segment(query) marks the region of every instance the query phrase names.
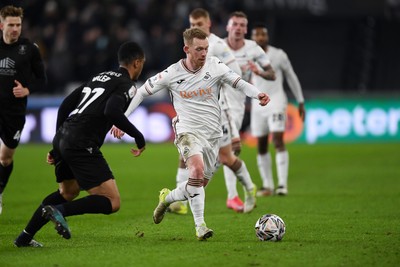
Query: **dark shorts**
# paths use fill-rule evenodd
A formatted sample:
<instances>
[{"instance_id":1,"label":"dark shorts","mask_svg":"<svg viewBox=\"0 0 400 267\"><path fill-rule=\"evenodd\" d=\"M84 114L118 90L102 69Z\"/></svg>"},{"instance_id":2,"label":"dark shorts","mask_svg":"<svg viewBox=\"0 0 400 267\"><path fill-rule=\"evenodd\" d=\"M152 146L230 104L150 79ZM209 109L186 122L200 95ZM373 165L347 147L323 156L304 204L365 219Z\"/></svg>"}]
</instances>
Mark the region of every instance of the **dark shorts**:
<instances>
[{"instance_id":1,"label":"dark shorts","mask_svg":"<svg viewBox=\"0 0 400 267\"><path fill-rule=\"evenodd\" d=\"M98 147L90 147L83 149L74 149L61 147L59 150L59 146L54 146L53 154L55 161L55 173L57 182L59 183L66 180L76 179L82 189L87 190L93 188L110 179L114 179L113 173Z\"/></svg>"},{"instance_id":2,"label":"dark shorts","mask_svg":"<svg viewBox=\"0 0 400 267\"><path fill-rule=\"evenodd\" d=\"M4 144L9 148L14 149L18 146L22 132L25 122L25 114L16 114L12 112L8 112L4 110L0 111L0 137Z\"/></svg>"}]
</instances>

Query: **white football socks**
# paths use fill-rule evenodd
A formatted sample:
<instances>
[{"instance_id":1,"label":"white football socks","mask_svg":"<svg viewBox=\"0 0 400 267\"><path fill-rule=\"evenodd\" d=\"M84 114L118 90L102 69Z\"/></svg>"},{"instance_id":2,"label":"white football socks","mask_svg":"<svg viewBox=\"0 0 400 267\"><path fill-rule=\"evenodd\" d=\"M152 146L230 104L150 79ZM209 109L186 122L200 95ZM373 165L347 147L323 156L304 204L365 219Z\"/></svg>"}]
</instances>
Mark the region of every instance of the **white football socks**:
<instances>
[{"instance_id":1,"label":"white football socks","mask_svg":"<svg viewBox=\"0 0 400 267\"><path fill-rule=\"evenodd\" d=\"M272 169L271 157L270 153L266 152L268 153L262 155L260 154L257 155L257 162L260 175L262 179L263 188L269 188L273 190L274 190L274 185Z\"/></svg>"},{"instance_id":2,"label":"white football socks","mask_svg":"<svg viewBox=\"0 0 400 267\"><path fill-rule=\"evenodd\" d=\"M185 168L178 168L176 176L176 182L177 186L182 182L187 182L189 177L189 170Z\"/></svg>"},{"instance_id":3,"label":"white football socks","mask_svg":"<svg viewBox=\"0 0 400 267\"><path fill-rule=\"evenodd\" d=\"M188 196L188 201L192 212L195 225L195 226L199 226L203 224L205 224L204 216L205 200L205 191L203 186L199 187L195 187L187 184L186 188L189 198Z\"/></svg>"},{"instance_id":4,"label":"white football socks","mask_svg":"<svg viewBox=\"0 0 400 267\"><path fill-rule=\"evenodd\" d=\"M225 183L227 190L228 195L228 199L231 199L237 196L238 196L237 185L236 187L237 179L235 173L228 167L224 165L223 167Z\"/></svg>"},{"instance_id":5,"label":"white football socks","mask_svg":"<svg viewBox=\"0 0 400 267\"><path fill-rule=\"evenodd\" d=\"M189 170L186 168L178 168L176 176L176 182L177 188L181 183L185 182L185 184L188 180L189 176ZM182 204L187 205L187 201L182 201Z\"/></svg>"},{"instance_id":6,"label":"white football socks","mask_svg":"<svg viewBox=\"0 0 400 267\"><path fill-rule=\"evenodd\" d=\"M288 151L284 150L286 151L277 152L276 155L276 164L277 168L278 184L279 186L283 186L287 188L288 173L289 163L289 158Z\"/></svg>"},{"instance_id":7,"label":"white football socks","mask_svg":"<svg viewBox=\"0 0 400 267\"><path fill-rule=\"evenodd\" d=\"M235 173L237 178L247 192L253 190L254 186L254 185L249 172L245 163L245 162L238 159L241 163L241 167Z\"/></svg>"}]
</instances>

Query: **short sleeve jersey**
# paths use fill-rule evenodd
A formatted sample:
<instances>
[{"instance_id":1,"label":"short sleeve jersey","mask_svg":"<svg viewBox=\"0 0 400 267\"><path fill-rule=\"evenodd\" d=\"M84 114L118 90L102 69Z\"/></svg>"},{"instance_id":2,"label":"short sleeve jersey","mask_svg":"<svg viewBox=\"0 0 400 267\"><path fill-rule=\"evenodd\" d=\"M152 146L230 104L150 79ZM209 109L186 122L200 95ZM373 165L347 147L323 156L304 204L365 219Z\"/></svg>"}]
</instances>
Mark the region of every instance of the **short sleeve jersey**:
<instances>
[{"instance_id":1,"label":"short sleeve jersey","mask_svg":"<svg viewBox=\"0 0 400 267\"><path fill-rule=\"evenodd\" d=\"M136 88L130 78L128 73L125 69L121 68L117 71L111 71L103 72L95 76L82 87L79 101L71 114L63 124L61 130L74 147L85 147L90 145L94 145L99 147L103 144L105 136L112 125L108 120L104 113L108 99L114 94L118 94L125 99L124 111L136 93Z\"/></svg>"},{"instance_id":2,"label":"short sleeve jersey","mask_svg":"<svg viewBox=\"0 0 400 267\"><path fill-rule=\"evenodd\" d=\"M286 53L281 49L272 46L268 46L267 55L271 60L271 64L275 72L276 77L276 81L269 81L262 78L256 75L252 75L252 83L261 91L266 93L270 96L271 100L266 109L272 109L285 110L287 105L287 96L284 89L283 84L286 74L286 76L290 75L292 68L291 64L288 58ZM298 88L290 88L295 91L296 89L295 96L299 95L297 102L303 102L304 100L301 89L298 84Z\"/></svg>"},{"instance_id":3,"label":"short sleeve jersey","mask_svg":"<svg viewBox=\"0 0 400 267\"><path fill-rule=\"evenodd\" d=\"M242 71L242 77L245 81L250 82L251 72L248 66L248 61L252 61L257 63L261 66L266 66L270 64L270 61L268 57L260 46L258 46L256 42L251 40L245 39L245 43L244 46L237 50L232 50L237 62L240 66ZM243 93L235 93L231 96L228 96L228 103L234 107L240 106L244 106L244 104L246 97ZM227 39L224 40L227 42Z\"/></svg>"}]
</instances>

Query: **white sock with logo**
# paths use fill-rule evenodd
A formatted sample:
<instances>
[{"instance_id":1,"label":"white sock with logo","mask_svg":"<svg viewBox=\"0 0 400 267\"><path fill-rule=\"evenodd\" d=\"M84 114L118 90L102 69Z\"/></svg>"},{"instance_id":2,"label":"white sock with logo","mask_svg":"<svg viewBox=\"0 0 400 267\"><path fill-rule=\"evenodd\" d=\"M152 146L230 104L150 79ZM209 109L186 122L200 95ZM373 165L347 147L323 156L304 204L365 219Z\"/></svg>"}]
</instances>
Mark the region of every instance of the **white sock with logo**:
<instances>
[{"instance_id":1,"label":"white sock with logo","mask_svg":"<svg viewBox=\"0 0 400 267\"><path fill-rule=\"evenodd\" d=\"M176 176L176 183L178 188L180 184L184 182L186 183L188 181L189 175L189 170L186 168L178 168ZM187 205L187 201L182 201L182 204Z\"/></svg>"},{"instance_id":2,"label":"white sock with logo","mask_svg":"<svg viewBox=\"0 0 400 267\"><path fill-rule=\"evenodd\" d=\"M240 160L241 164L241 166L235 173L237 178L243 186L247 192L253 190L254 186L254 185L249 172L245 163L246 162L244 162Z\"/></svg>"},{"instance_id":3,"label":"white sock with logo","mask_svg":"<svg viewBox=\"0 0 400 267\"><path fill-rule=\"evenodd\" d=\"M195 225L195 226L199 226L205 223L204 219L205 197L205 191L203 186L199 187L192 186L187 184L186 188L189 198L188 196L188 201L192 212Z\"/></svg>"},{"instance_id":4,"label":"white sock with logo","mask_svg":"<svg viewBox=\"0 0 400 267\"><path fill-rule=\"evenodd\" d=\"M276 164L277 168L278 184L279 186L283 186L287 188L288 173L289 163L289 158L288 151L284 150L286 151L277 152L276 155Z\"/></svg>"},{"instance_id":5,"label":"white sock with logo","mask_svg":"<svg viewBox=\"0 0 400 267\"><path fill-rule=\"evenodd\" d=\"M237 181L237 179L235 173L228 167L224 165L223 167L225 183L227 190L228 195L228 199L231 199L237 196L238 196L237 185L236 187Z\"/></svg>"},{"instance_id":6,"label":"white sock with logo","mask_svg":"<svg viewBox=\"0 0 400 267\"><path fill-rule=\"evenodd\" d=\"M178 201L186 201L188 198L189 197L187 192L185 188L186 188L187 181L183 182L181 182L175 189L171 190L170 194L167 195L165 199L166 202L168 203L172 203Z\"/></svg>"},{"instance_id":7,"label":"white sock with logo","mask_svg":"<svg viewBox=\"0 0 400 267\"><path fill-rule=\"evenodd\" d=\"M257 155L257 162L260 175L262 179L262 183L264 188L269 188L273 190L274 190L274 184L272 171L271 154L267 152L267 153L262 155L260 154Z\"/></svg>"}]
</instances>

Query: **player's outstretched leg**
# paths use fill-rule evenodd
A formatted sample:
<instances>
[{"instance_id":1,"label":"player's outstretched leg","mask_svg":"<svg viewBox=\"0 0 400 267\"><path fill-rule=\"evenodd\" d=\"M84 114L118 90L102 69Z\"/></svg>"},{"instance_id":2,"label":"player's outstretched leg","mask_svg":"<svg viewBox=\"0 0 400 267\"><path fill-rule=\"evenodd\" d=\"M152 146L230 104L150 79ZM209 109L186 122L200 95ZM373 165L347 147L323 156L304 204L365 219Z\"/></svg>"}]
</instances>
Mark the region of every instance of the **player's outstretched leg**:
<instances>
[{"instance_id":1,"label":"player's outstretched leg","mask_svg":"<svg viewBox=\"0 0 400 267\"><path fill-rule=\"evenodd\" d=\"M168 190L170 189L164 188L160 191L159 198L159 202L153 213L153 220L155 224L159 224L163 219L169 205L169 203L167 203L165 199L167 195L172 191Z\"/></svg>"},{"instance_id":2,"label":"player's outstretched leg","mask_svg":"<svg viewBox=\"0 0 400 267\"><path fill-rule=\"evenodd\" d=\"M196 236L199 241L205 241L213 236L213 230L207 227L205 223L197 227L196 228Z\"/></svg>"},{"instance_id":3,"label":"player's outstretched leg","mask_svg":"<svg viewBox=\"0 0 400 267\"><path fill-rule=\"evenodd\" d=\"M54 207L49 205L46 205L42 210L42 216L46 219L50 220L55 224L55 228L60 235L64 238L66 239L70 239L71 237L71 233L67 223L61 212Z\"/></svg>"}]
</instances>

